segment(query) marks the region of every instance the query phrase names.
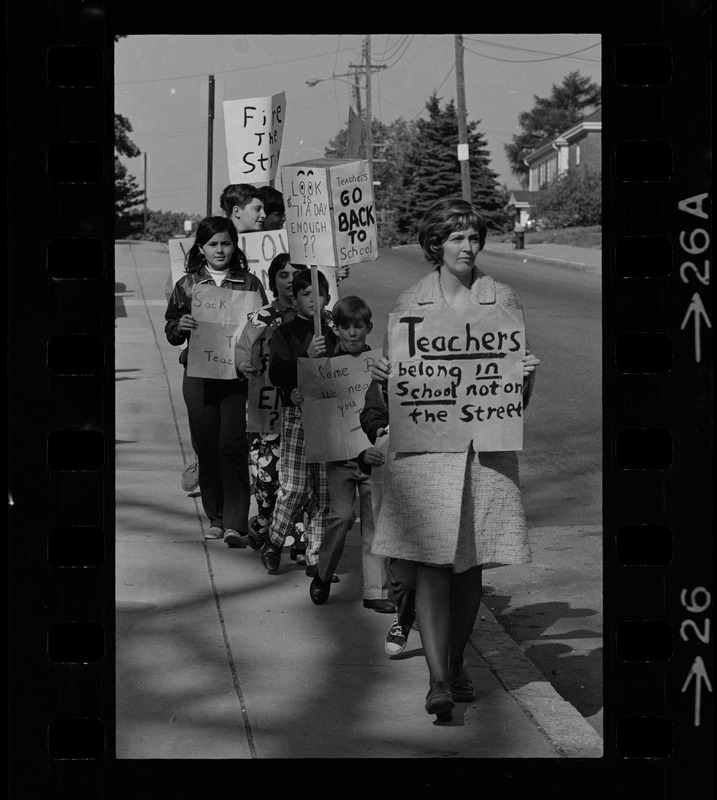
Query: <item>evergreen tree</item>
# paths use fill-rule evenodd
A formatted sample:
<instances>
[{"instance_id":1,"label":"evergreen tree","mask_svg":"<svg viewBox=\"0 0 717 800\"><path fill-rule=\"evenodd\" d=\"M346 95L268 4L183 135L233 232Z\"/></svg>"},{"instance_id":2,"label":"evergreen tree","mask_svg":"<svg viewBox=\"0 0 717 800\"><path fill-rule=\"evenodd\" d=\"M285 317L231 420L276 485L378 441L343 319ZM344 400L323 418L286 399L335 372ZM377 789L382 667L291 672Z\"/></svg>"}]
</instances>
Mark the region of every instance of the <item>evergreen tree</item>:
<instances>
[{"instance_id":1,"label":"evergreen tree","mask_svg":"<svg viewBox=\"0 0 717 800\"><path fill-rule=\"evenodd\" d=\"M442 109L435 91L426 103L429 119L416 121L411 149L407 155L402 181L402 192L396 199L396 227L404 241L416 241L419 222L427 209L436 200L447 197L460 197L462 193L460 163L457 159L458 122L455 104L451 99ZM501 228L506 219L502 208L504 203L497 181L497 175L489 167L489 158L484 136L477 132L478 122L472 122L467 125L469 137L469 154L471 185L471 199L478 207L491 228Z\"/></svg>"},{"instance_id":2,"label":"evergreen tree","mask_svg":"<svg viewBox=\"0 0 717 800\"><path fill-rule=\"evenodd\" d=\"M141 152L137 146L129 137L132 127L128 119L120 114L115 114L114 121L114 146L115 150L114 163L115 195L115 224L123 216L144 202L144 192L138 185L135 177L128 174L127 168L120 160L119 155L131 158L139 156Z\"/></svg>"},{"instance_id":3,"label":"evergreen tree","mask_svg":"<svg viewBox=\"0 0 717 800\"><path fill-rule=\"evenodd\" d=\"M527 186L529 171L523 160L528 154L559 134L567 130L601 105L601 91L599 85L591 82L589 77L581 76L577 70L568 74L560 85L553 85L549 97L541 98L534 95L535 105L531 111L521 113L517 119L523 132L513 136L513 141L504 146L513 174L520 179L523 186Z\"/></svg>"}]
</instances>

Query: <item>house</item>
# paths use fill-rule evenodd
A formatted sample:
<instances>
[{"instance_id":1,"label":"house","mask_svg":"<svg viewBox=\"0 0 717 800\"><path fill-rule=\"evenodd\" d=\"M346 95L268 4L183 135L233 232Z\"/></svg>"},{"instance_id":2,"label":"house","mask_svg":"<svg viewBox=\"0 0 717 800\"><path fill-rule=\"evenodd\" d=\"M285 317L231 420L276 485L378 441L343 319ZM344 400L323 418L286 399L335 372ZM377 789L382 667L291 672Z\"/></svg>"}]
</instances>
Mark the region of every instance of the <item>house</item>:
<instances>
[{"instance_id":1,"label":"house","mask_svg":"<svg viewBox=\"0 0 717 800\"><path fill-rule=\"evenodd\" d=\"M536 192L524 190L512 190L506 208L514 219L515 225L524 228L529 227L529 223L533 198L535 197Z\"/></svg>"},{"instance_id":2,"label":"house","mask_svg":"<svg viewBox=\"0 0 717 800\"><path fill-rule=\"evenodd\" d=\"M532 152L523 161L529 169L529 182L528 189L533 192L539 191L542 186L570 169L575 167L597 171L601 171L601 108Z\"/></svg>"},{"instance_id":3,"label":"house","mask_svg":"<svg viewBox=\"0 0 717 800\"><path fill-rule=\"evenodd\" d=\"M514 216L516 225L526 227L529 221L532 202L539 189L571 168L588 169L599 172L601 168L601 109L598 109L569 129L550 140L526 156L524 162L529 169L528 190L512 191L505 209Z\"/></svg>"}]
</instances>

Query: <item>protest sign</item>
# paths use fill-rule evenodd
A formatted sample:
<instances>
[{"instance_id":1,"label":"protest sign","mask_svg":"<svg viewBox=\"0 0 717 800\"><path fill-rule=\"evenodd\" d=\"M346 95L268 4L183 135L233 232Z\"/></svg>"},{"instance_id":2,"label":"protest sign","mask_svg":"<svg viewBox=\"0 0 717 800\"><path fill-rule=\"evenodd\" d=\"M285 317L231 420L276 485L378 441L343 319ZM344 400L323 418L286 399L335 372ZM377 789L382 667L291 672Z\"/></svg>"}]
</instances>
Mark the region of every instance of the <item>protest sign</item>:
<instances>
[{"instance_id":1,"label":"protest sign","mask_svg":"<svg viewBox=\"0 0 717 800\"><path fill-rule=\"evenodd\" d=\"M381 350L371 350L355 355L344 355L323 359L301 358L297 360L298 387L304 395L304 401L301 407L307 462L321 462L353 459L371 444L361 428L359 416L364 404L365 393L371 381L371 367L382 355Z\"/></svg>"},{"instance_id":2,"label":"protest sign","mask_svg":"<svg viewBox=\"0 0 717 800\"><path fill-rule=\"evenodd\" d=\"M229 177L231 183L250 183L255 184L269 182L275 178L279 160L286 108L285 96L283 92L273 96L229 101L223 101Z\"/></svg>"},{"instance_id":3,"label":"protest sign","mask_svg":"<svg viewBox=\"0 0 717 800\"><path fill-rule=\"evenodd\" d=\"M376 217L374 208L372 175L366 160L325 158L300 162L280 168L286 209L286 226L289 252L293 263L300 264L338 267L371 260L378 258Z\"/></svg>"},{"instance_id":4,"label":"protest sign","mask_svg":"<svg viewBox=\"0 0 717 800\"><path fill-rule=\"evenodd\" d=\"M389 449L394 452L465 452L473 441L475 451L522 450L522 423L523 357L525 350L525 330L521 311L498 305L482 305L476 307L433 309L414 308L399 314L390 314L388 329L392 369L388 384L390 429Z\"/></svg>"},{"instance_id":5,"label":"protest sign","mask_svg":"<svg viewBox=\"0 0 717 800\"><path fill-rule=\"evenodd\" d=\"M199 326L190 334L187 367L187 376L192 377L223 379L236 379L237 375L234 362L234 350L237 338L246 323L248 314L260 307L262 299L258 291L236 291L211 284L196 284L193 289L191 312Z\"/></svg>"},{"instance_id":6,"label":"protest sign","mask_svg":"<svg viewBox=\"0 0 717 800\"><path fill-rule=\"evenodd\" d=\"M272 294L268 280L268 270L272 260L278 254L288 252L286 230L282 229L238 234L239 247L246 255L250 271L260 279L268 297ZM174 285L185 273L185 256L194 243L194 237L168 240L171 274L166 285L165 292L168 299ZM330 308L338 298L338 293L335 269L330 267L320 269L328 280L331 300L327 307Z\"/></svg>"},{"instance_id":7,"label":"protest sign","mask_svg":"<svg viewBox=\"0 0 717 800\"><path fill-rule=\"evenodd\" d=\"M247 404L247 432L280 433L281 429L281 402L279 390L269 382L268 376L265 371L262 375L249 378Z\"/></svg>"},{"instance_id":8,"label":"protest sign","mask_svg":"<svg viewBox=\"0 0 717 800\"><path fill-rule=\"evenodd\" d=\"M165 293L168 300L174 286L179 279L185 275L185 261L186 255L194 243L194 237L171 239L167 242L168 246L170 262L170 274L165 287Z\"/></svg>"}]
</instances>

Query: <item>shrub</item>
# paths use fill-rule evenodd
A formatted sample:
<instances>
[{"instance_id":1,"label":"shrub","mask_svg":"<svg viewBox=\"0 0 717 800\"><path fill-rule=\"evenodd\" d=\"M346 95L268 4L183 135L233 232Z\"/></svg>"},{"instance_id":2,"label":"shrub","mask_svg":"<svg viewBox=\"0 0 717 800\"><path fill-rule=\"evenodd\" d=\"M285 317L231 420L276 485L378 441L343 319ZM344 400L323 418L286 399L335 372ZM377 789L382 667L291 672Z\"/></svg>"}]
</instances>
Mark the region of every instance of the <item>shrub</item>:
<instances>
[{"instance_id":1,"label":"shrub","mask_svg":"<svg viewBox=\"0 0 717 800\"><path fill-rule=\"evenodd\" d=\"M593 171L573 168L562 174L558 178L541 188L535 200L531 213L543 228L555 229L582 226L601 225L602 219L601 175Z\"/></svg>"}]
</instances>

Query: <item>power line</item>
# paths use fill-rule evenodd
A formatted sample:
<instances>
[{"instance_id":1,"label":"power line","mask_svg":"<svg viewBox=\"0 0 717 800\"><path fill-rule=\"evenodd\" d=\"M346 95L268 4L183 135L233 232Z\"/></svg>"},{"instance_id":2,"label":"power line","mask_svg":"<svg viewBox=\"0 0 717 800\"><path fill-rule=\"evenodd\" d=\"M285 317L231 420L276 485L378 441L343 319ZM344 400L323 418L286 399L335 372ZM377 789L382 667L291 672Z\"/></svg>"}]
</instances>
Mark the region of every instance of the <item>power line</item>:
<instances>
[{"instance_id":1,"label":"power line","mask_svg":"<svg viewBox=\"0 0 717 800\"><path fill-rule=\"evenodd\" d=\"M474 37L467 36L463 38L468 41L484 44L498 48L523 52L535 53L543 55L556 56L561 55L550 51L544 51L513 45L474 38ZM597 43L585 49L588 49L598 46L601 43ZM587 59L579 59L582 60L589 60Z\"/></svg>"},{"instance_id":2,"label":"power line","mask_svg":"<svg viewBox=\"0 0 717 800\"><path fill-rule=\"evenodd\" d=\"M599 44L593 44L593 45L565 54L553 55L546 58L532 59L509 59L494 57L465 48L466 51L479 56L492 60L513 63L531 63L555 60L557 59L566 58L593 48L599 46ZM594 60L598 63L600 61Z\"/></svg>"},{"instance_id":3,"label":"power line","mask_svg":"<svg viewBox=\"0 0 717 800\"><path fill-rule=\"evenodd\" d=\"M240 67L235 69L221 70L215 70L213 74L226 74L270 67L286 64L299 62L328 55L336 55L332 52L314 54L299 58L273 62L269 64L260 64ZM131 81L115 82L115 86L122 86L163 81L173 81L200 77L202 78L207 77L207 73L197 73L195 74ZM354 51L356 48L346 48L337 52L343 52Z\"/></svg>"}]
</instances>

